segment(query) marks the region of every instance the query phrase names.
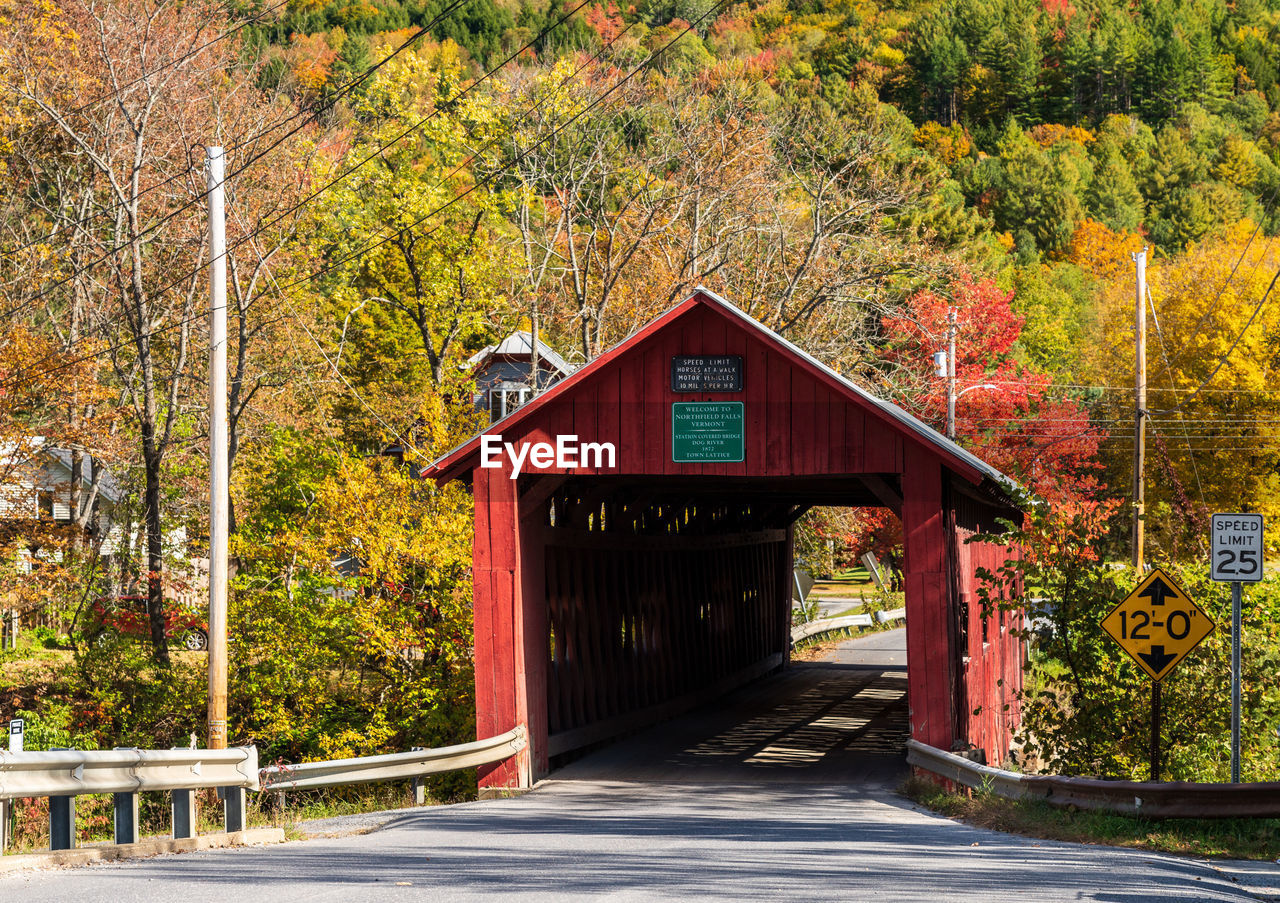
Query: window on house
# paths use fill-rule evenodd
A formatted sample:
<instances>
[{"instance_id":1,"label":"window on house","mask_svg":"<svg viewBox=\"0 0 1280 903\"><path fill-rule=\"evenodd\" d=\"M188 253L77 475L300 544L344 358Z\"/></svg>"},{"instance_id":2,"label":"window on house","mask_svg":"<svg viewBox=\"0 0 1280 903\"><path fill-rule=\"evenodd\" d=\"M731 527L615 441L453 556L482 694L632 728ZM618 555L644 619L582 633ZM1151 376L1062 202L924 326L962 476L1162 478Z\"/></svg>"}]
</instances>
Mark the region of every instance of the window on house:
<instances>
[{"instance_id":1,"label":"window on house","mask_svg":"<svg viewBox=\"0 0 1280 903\"><path fill-rule=\"evenodd\" d=\"M37 490L37 509L38 517L42 519L52 519L54 515L54 498L52 490Z\"/></svg>"},{"instance_id":2,"label":"window on house","mask_svg":"<svg viewBox=\"0 0 1280 903\"><path fill-rule=\"evenodd\" d=\"M509 414L527 402L531 394L530 387L514 384L502 384L489 390L489 410L491 421L496 422Z\"/></svg>"}]
</instances>

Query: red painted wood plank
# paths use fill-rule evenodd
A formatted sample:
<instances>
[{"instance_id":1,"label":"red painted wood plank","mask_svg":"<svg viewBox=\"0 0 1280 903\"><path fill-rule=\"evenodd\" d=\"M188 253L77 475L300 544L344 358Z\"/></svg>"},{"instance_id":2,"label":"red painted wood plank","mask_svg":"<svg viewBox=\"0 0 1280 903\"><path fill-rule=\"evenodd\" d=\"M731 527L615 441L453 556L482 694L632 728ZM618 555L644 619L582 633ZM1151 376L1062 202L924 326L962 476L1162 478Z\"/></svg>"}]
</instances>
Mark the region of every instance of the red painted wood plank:
<instances>
[{"instance_id":1,"label":"red painted wood plank","mask_svg":"<svg viewBox=\"0 0 1280 903\"><path fill-rule=\"evenodd\" d=\"M840 471L838 466L833 467L832 462L837 460L838 450L831 447L833 434L831 408L835 396L827 386L815 384L815 397L811 412L813 444L812 465L814 473L824 475Z\"/></svg>"},{"instance_id":2,"label":"red painted wood plank","mask_svg":"<svg viewBox=\"0 0 1280 903\"><path fill-rule=\"evenodd\" d=\"M847 457L847 442L845 418L847 402L838 396L830 394L828 406L828 439L829 447L827 464L830 473L849 473Z\"/></svg>"},{"instance_id":3,"label":"red painted wood plank","mask_svg":"<svg viewBox=\"0 0 1280 903\"><path fill-rule=\"evenodd\" d=\"M604 465L594 472L605 474L616 474L620 472L618 455L622 441L621 411L622 407L622 375L620 366L615 366L602 372L602 377L597 397L597 417L595 441L601 443L610 443L615 450L614 467L607 466L607 458L603 461Z\"/></svg>"},{"instance_id":4,"label":"red painted wood plank","mask_svg":"<svg viewBox=\"0 0 1280 903\"><path fill-rule=\"evenodd\" d=\"M624 473L637 474L645 472L645 409L643 385L645 374L643 354L633 353L619 360L619 445L618 449L620 470Z\"/></svg>"},{"instance_id":5,"label":"red painted wood plank","mask_svg":"<svg viewBox=\"0 0 1280 903\"><path fill-rule=\"evenodd\" d=\"M581 387L571 397L573 424L571 434L576 436L579 444L589 441L595 441L597 434L598 407L600 392L606 387L602 385L603 372L599 378ZM574 471L578 474L596 473L595 467L583 467L580 461Z\"/></svg>"},{"instance_id":6,"label":"red painted wood plank","mask_svg":"<svg viewBox=\"0 0 1280 903\"><path fill-rule=\"evenodd\" d=\"M491 579L490 512L488 501L490 471L476 469L473 483L475 513L473 539L473 570L474 574L473 613L477 718L478 739L494 736L495 713L493 669L494 665L493 634L496 612Z\"/></svg>"},{"instance_id":7,"label":"red painted wood plank","mask_svg":"<svg viewBox=\"0 0 1280 903\"><path fill-rule=\"evenodd\" d=\"M748 386L750 384L747 334L742 329L726 323L724 344L722 353L739 356L742 360L743 372L743 391L736 393L728 393L723 397L727 400L743 402L744 430L744 451L743 462L726 464L722 473L729 475L743 475L748 474L751 460L750 437L752 429L752 418L756 413L750 397Z\"/></svg>"},{"instance_id":8,"label":"red painted wood plank","mask_svg":"<svg viewBox=\"0 0 1280 903\"><path fill-rule=\"evenodd\" d=\"M789 423L787 430L790 443L790 449L783 473L790 474L811 474L810 461L812 437L805 409L812 406L812 382L804 373L793 370L790 375L790 394L786 404Z\"/></svg>"},{"instance_id":9,"label":"red painted wood plank","mask_svg":"<svg viewBox=\"0 0 1280 903\"><path fill-rule=\"evenodd\" d=\"M761 476L769 471L766 449L769 399L768 394L767 349L763 343L743 332L744 344L744 423L746 431L744 453L744 473Z\"/></svg>"},{"instance_id":10,"label":"red painted wood plank","mask_svg":"<svg viewBox=\"0 0 1280 903\"><path fill-rule=\"evenodd\" d=\"M672 436L672 402L689 400L688 395L673 393L670 388L670 366L672 357L682 353L686 342L685 329L671 329L659 337L655 342L660 352L661 397L662 453L662 469L656 472L670 474L695 474L699 472L696 465L676 464L673 459Z\"/></svg>"},{"instance_id":11,"label":"red painted wood plank","mask_svg":"<svg viewBox=\"0 0 1280 903\"><path fill-rule=\"evenodd\" d=\"M927 666L929 649L922 575L909 572L904 574L904 595L908 672L908 699L911 737L924 743L930 732L929 671Z\"/></svg>"},{"instance_id":12,"label":"red painted wood plank","mask_svg":"<svg viewBox=\"0 0 1280 903\"><path fill-rule=\"evenodd\" d=\"M873 473L902 473L902 467L895 442L894 433L883 424L870 418L864 418L864 449L866 472Z\"/></svg>"},{"instance_id":13,"label":"red painted wood plank","mask_svg":"<svg viewBox=\"0 0 1280 903\"><path fill-rule=\"evenodd\" d=\"M766 420L766 465L763 473L769 475L785 475L791 473L791 383L792 371L777 353L770 351L766 357L767 391Z\"/></svg>"},{"instance_id":14,"label":"red painted wood plank","mask_svg":"<svg viewBox=\"0 0 1280 903\"><path fill-rule=\"evenodd\" d=\"M534 779L544 776L550 768L547 753L547 740L549 733L549 694L550 646L545 564L546 556L541 530L529 529L530 520L522 522L520 551L523 661L520 670L524 677L525 686L522 696L528 702L524 716L529 732L530 765ZM537 518L535 522L542 523L545 518Z\"/></svg>"},{"instance_id":15,"label":"red painted wood plank","mask_svg":"<svg viewBox=\"0 0 1280 903\"><path fill-rule=\"evenodd\" d=\"M861 410L851 404L845 404L845 443L846 447L845 464L847 472L854 473L863 473L872 472L867 468L864 450L864 428L865 418Z\"/></svg>"},{"instance_id":16,"label":"red painted wood plank","mask_svg":"<svg viewBox=\"0 0 1280 903\"><path fill-rule=\"evenodd\" d=\"M644 474L662 474L664 470L664 460L670 456L670 447L664 444L664 420L667 416L665 399L666 393L665 387L669 376L669 364L664 359L662 347L652 345L644 350L642 384L644 416Z\"/></svg>"}]
</instances>

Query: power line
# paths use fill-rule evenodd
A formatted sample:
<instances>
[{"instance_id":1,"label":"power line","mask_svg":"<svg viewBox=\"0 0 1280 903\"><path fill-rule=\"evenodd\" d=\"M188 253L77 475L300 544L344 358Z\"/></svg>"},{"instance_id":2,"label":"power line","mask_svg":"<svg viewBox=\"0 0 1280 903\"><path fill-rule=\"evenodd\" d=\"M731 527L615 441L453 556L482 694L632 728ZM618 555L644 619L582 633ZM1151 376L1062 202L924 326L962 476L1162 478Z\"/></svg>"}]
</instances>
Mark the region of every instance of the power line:
<instances>
[{"instance_id":1,"label":"power line","mask_svg":"<svg viewBox=\"0 0 1280 903\"><path fill-rule=\"evenodd\" d=\"M325 103L313 110L297 113L237 143L234 147L238 148L264 137L300 115L305 115L307 120L287 132L264 150L252 156L242 165L223 178L224 184L239 175L300 131L357 86L392 60L468 0L454 0L430 22L420 28L386 56L349 81L326 99ZM116 253L129 247L132 242L142 240L184 212L201 203L204 197L198 194L145 229L133 240L116 245L11 310L0 315L7 318L33 305L48 294L71 281L83 271L107 259ZM135 195L131 200L135 201L146 193L194 171L193 167ZM111 207L95 213L76 225L83 225L94 218L122 208L124 203L116 203ZM287 211L271 223L277 222L291 211ZM29 242L17 251L25 249L36 242Z\"/></svg>"},{"instance_id":2,"label":"power line","mask_svg":"<svg viewBox=\"0 0 1280 903\"><path fill-rule=\"evenodd\" d=\"M525 156L597 106L703 21L726 5L731 0L720 0L660 48L651 52L635 67L594 100L558 126L528 149L486 177L473 183L465 191L400 229L410 229L452 207L468 195L491 182ZM372 250L391 240L390 234L358 249L334 262L282 286L282 290L318 277L355 257ZM485 74L480 81L486 79L537 42L547 33L592 0L584 0L496 67ZM71 359L59 367L45 371L50 374L106 353L114 353L127 343L119 342L93 354ZM154 292L160 294L196 275L208 266L208 261L202 263ZM190 321L184 318L148 333L149 338L182 326ZM228 253L260 232L260 229L228 248ZM455 97L455 101L474 87L477 82ZM294 207L267 225L272 224L298 207ZM44 363L43 359L30 366L27 370ZM313 194L302 203L307 203L317 195ZM322 190L336 184L336 180Z\"/></svg>"},{"instance_id":3,"label":"power line","mask_svg":"<svg viewBox=\"0 0 1280 903\"><path fill-rule=\"evenodd\" d=\"M63 118L74 117L100 103L120 96L123 92L160 72L179 65L211 46L237 33L244 28L267 15L288 5L291 0L283 0L275 5L240 23L180 57L155 68L109 93L92 100L62 114ZM78 229L92 220L121 208L122 204L116 203L105 209L96 211L58 231ZM136 197L141 197L190 174L196 170L195 165L164 180L139 191ZM19 253L53 236L46 236L26 242L5 252L10 255ZM26 132L36 131L35 125Z\"/></svg>"}]
</instances>

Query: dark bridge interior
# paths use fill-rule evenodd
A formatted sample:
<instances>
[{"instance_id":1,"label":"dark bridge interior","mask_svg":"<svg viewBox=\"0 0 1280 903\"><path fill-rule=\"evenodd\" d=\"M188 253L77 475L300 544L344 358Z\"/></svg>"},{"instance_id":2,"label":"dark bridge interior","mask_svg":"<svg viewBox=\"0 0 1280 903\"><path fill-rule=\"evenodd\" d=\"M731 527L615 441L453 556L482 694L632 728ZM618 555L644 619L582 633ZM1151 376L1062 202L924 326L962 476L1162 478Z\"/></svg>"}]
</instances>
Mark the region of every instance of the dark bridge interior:
<instances>
[{"instance_id":1,"label":"dark bridge interior","mask_svg":"<svg viewBox=\"0 0 1280 903\"><path fill-rule=\"evenodd\" d=\"M743 478L673 481L669 478L596 479L568 480L557 486L533 516L543 551L549 655L546 693L549 767L555 767L564 754L689 710L765 673L781 669L788 655L791 604L790 525L813 504L876 505L880 502L860 477L818 482L807 477L761 482ZM897 476L875 479L889 492Z\"/></svg>"}]
</instances>

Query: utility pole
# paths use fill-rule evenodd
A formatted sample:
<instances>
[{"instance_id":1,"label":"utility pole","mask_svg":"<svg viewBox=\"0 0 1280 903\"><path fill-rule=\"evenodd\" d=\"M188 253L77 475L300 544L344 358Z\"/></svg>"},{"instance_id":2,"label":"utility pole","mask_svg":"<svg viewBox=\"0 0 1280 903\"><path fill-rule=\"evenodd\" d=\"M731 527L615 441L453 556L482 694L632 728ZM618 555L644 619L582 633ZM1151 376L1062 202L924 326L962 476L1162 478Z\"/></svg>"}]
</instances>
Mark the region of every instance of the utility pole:
<instances>
[{"instance_id":1,"label":"utility pole","mask_svg":"<svg viewBox=\"0 0 1280 903\"><path fill-rule=\"evenodd\" d=\"M1145 459L1146 377L1146 247L1131 255L1136 268L1135 315L1135 421L1133 475L1132 565L1139 574L1144 570L1144 526L1145 504L1144 465ZM1153 782L1160 781L1161 763L1161 732L1162 706L1160 681L1153 680L1151 684L1151 725L1149 751L1149 779Z\"/></svg>"},{"instance_id":2,"label":"utility pole","mask_svg":"<svg viewBox=\"0 0 1280 903\"><path fill-rule=\"evenodd\" d=\"M955 440L956 432L956 365L955 361L958 324L957 312L954 307L949 309L948 318L947 383L947 406L946 437L951 440Z\"/></svg>"},{"instance_id":3,"label":"utility pole","mask_svg":"<svg viewBox=\"0 0 1280 903\"><path fill-rule=\"evenodd\" d=\"M208 623L208 749L227 748L227 599L229 492L227 380L226 251L224 187L224 152L222 147L210 146L207 150L207 180L209 216L210 288L209 413L210 466L209 614Z\"/></svg>"},{"instance_id":4,"label":"utility pole","mask_svg":"<svg viewBox=\"0 0 1280 903\"><path fill-rule=\"evenodd\" d=\"M1145 454L1146 383L1146 255L1146 247L1132 255L1136 268L1135 323L1135 425L1133 471L1133 505L1132 564L1135 569L1142 570L1144 563L1144 533L1145 491L1143 473Z\"/></svg>"}]
</instances>

